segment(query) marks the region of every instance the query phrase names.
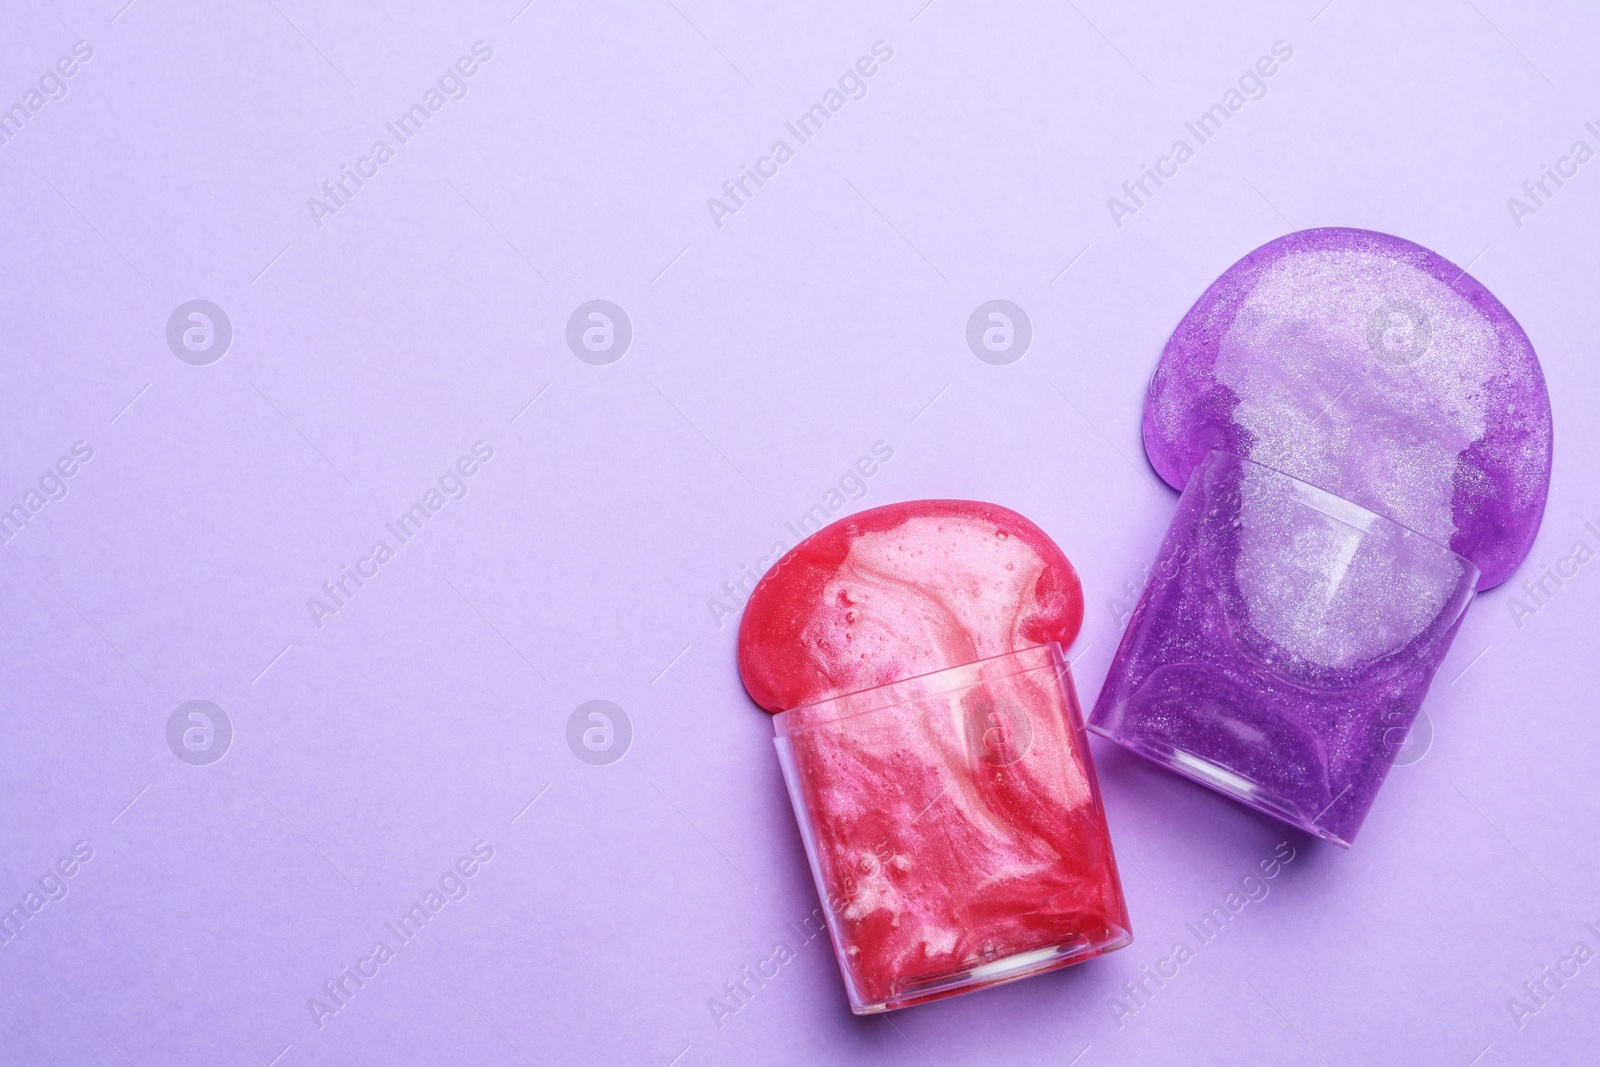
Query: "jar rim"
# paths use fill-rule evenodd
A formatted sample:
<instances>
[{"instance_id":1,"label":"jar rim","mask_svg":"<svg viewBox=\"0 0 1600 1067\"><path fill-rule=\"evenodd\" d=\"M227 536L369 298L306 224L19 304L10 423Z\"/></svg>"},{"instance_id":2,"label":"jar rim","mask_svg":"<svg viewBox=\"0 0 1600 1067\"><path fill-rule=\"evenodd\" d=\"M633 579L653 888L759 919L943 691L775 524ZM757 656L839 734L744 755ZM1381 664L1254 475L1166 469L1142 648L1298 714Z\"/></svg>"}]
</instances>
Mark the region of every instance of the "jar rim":
<instances>
[{"instance_id":1,"label":"jar rim","mask_svg":"<svg viewBox=\"0 0 1600 1067\"><path fill-rule=\"evenodd\" d=\"M1070 677L1070 666L1059 643L1049 642L995 655L811 702L773 715L775 734L781 738L910 703L972 688L1048 668L1054 669L1058 675Z\"/></svg>"},{"instance_id":2,"label":"jar rim","mask_svg":"<svg viewBox=\"0 0 1600 1067\"><path fill-rule=\"evenodd\" d=\"M1421 543L1429 549L1456 560L1471 577L1471 586L1475 589L1482 573L1477 564L1448 545L1389 516L1266 463L1219 448L1210 448L1189 476L1191 485L1202 470L1212 469L1219 462L1230 461L1240 465L1256 468L1296 490L1294 501L1365 534L1370 534L1380 529L1396 532L1401 540Z\"/></svg>"}]
</instances>

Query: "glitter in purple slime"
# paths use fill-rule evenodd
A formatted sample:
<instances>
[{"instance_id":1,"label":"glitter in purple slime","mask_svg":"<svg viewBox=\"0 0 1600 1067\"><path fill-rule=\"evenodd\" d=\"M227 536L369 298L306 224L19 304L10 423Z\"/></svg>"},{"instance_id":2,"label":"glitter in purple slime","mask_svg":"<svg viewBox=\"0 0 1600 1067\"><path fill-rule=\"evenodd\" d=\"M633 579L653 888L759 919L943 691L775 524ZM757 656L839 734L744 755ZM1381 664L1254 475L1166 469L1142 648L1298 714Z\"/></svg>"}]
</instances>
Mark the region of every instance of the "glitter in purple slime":
<instances>
[{"instance_id":1,"label":"glitter in purple slime","mask_svg":"<svg viewBox=\"0 0 1600 1067\"><path fill-rule=\"evenodd\" d=\"M1342 845L1352 841L1451 641L1474 588L1487 588L1506 579L1532 546L1549 490L1552 418L1542 374L1526 335L1502 304L1464 270L1416 244L1367 230L1321 229L1289 234L1247 255L1212 285L1174 331L1151 383L1143 420L1146 451L1162 478L1185 493L1091 719L1092 727L1155 760Z\"/></svg>"},{"instance_id":2,"label":"glitter in purple slime","mask_svg":"<svg viewBox=\"0 0 1600 1067\"><path fill-rule=\"evenodd\" d=\"M1362 229L1325 228L1288 234L1248 254L1213 283L1175 329L1152 380L1144 414L1145 449L1158 474L1179 491L1207 450L1218 448L1262 463L1375 511L1465 555L1482 570L1481 589L1505 580L1528 552L1542 517L1550 479L1552 430L1549 399L1536 355L1517 321L1481 283L1441 256L1406 240Z\"/></svg>"}]
</instances>

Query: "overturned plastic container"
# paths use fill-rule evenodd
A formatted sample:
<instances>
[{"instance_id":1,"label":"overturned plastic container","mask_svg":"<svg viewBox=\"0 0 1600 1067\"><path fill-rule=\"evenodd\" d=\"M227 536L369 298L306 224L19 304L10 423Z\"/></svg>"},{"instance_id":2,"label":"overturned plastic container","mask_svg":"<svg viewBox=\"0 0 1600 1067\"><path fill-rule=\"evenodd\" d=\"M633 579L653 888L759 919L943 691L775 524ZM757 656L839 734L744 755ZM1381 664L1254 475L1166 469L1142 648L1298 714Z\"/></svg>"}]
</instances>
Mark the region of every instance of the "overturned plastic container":
<instances>
[{"instance_id":1,"label":"overturned plastic container","mask_svg":"<svg viewBox=\"0 0 1600 1067\"><path fill-rule=\"evenodd\" d=\"M777 749L853 1012L876 1013L1006 982L1089 959L1130 943L1131 931L1071 674L1060 647L1051 643L796 708L775 716Z\"/></svg>"},{"instance_id":2,"label":"overturned plastic container","mask_svg":"<svg viewBox=\"0 0 1600 1067\"><path fill-rule=\"evenodd\" d=\"M1090 719L1090 728L1133 751L1286 822L1347 847L1354 839L1458 629L1480 576L1478 567L1458 553L1373 511L1251 460L1212 450L1193 471Z\"/></svg>"}]
</instances>

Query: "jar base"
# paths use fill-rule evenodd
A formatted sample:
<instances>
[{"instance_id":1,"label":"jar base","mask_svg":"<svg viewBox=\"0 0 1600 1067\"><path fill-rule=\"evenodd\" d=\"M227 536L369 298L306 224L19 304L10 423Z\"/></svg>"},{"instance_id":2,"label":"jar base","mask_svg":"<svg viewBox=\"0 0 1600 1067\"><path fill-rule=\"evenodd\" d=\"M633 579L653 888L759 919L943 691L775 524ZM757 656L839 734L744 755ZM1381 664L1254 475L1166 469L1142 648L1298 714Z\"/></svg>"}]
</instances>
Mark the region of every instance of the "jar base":
<instances>
[{"instance_id":1,"label":"jar base","mask_svg":"<svg viewBox=\"0 0 1600 1067\"><path fill-rule=\"evenodd\" d=\"M1090 721L1089 730L1140 756L1287 824L1347 849L1352 842L1316 822L1322 813L1308 816L1292 803L1277 796L1270 790L1237 771L1194 753L1150 739L1120 734L1111 728Z\"/></svg>"},{"instance_id":2,"label":"jar base","mask_svg":"<svg viewBox=\"0 0 1600 1067\"><path fill-rule=\"evenodd\" d=\"M1131 931L1117 930L1111 939L1093 942L1081 937L1065 943L1028 950L945 975L938 976L905 988L889 999L875 1004L852 1003L851 1010L855 1015L874 1015L929 1002L962 993L985 989L1077 964L1129 945L1133 939Z\"/></svg>"}]
</instances>

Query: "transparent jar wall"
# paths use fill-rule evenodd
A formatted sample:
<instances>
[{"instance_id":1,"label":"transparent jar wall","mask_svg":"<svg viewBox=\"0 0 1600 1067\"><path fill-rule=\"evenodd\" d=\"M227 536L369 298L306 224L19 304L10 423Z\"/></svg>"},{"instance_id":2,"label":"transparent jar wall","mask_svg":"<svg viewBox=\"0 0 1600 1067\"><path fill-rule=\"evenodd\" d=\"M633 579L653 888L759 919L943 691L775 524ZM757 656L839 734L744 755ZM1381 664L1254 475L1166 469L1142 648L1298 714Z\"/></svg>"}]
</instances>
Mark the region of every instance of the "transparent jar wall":
<instances>
[{"instance_id":1,"label":"transparent jar wall","mask_svg":"<svg viewBox=\"0 0 1600 1067\"><path fill-rule=\"evenodd\" d=\"M775 716L779 756L853 1011L862 1014L893 1009L1011 980L1091 958L1131 941L1126 910L1069 670L1057 646L1041 646L804 707Z\"/></svg>"},{"instance_id":2,"label":"transparent jar wall","mask_svg":"<svg viewBox=\"0 0 1600 1067\"><path fill-rule=\"evenodd\" d=\"M1456 633L1479 576L1478 568L1456 553L1371 511L1249 460L1212 451L1193 472L1091 717L1090 727L1138 753L1296 826L1346 846L1354 839Z\"/></svg>"}]
</instances>

